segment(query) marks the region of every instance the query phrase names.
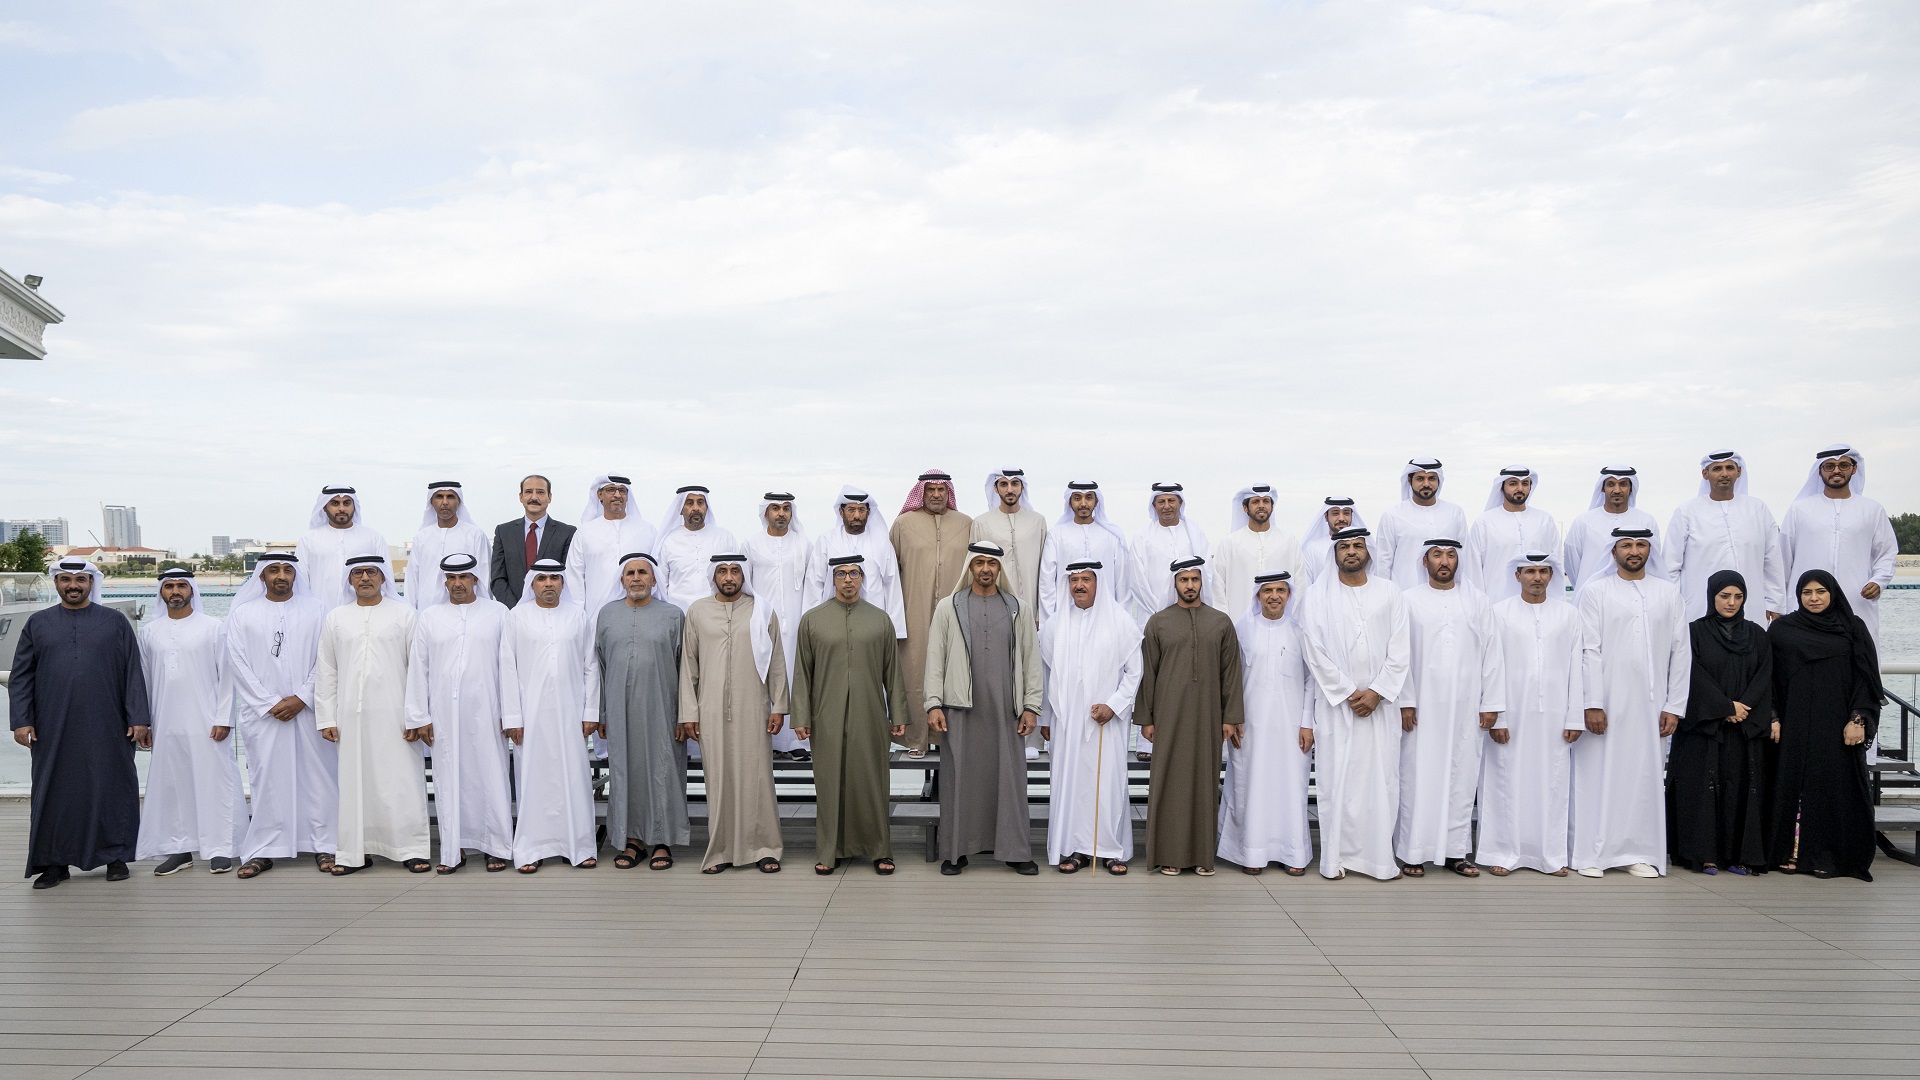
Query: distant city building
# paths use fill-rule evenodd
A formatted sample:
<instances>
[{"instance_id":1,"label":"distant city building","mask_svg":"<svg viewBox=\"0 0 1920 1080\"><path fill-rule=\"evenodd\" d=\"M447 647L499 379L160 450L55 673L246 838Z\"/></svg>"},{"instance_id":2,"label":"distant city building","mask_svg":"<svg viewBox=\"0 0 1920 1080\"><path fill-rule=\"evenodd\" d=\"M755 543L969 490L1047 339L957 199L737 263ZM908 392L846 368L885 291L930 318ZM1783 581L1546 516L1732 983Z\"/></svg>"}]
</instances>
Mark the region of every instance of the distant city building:
<instances>
[{"instance_id":1,"label":"distant city building","mask_svg":"<svg viewBox=\"0 0 1920 1080\"><path fill-rule=\"evenodd\" d=\"M142 546L141 530L137 518L137 508L129 506L104 505L102 509L104 529L104 548L137 548Z\"/></svg>"},{"instance_id":2,"label":"distant city building","mask_svg":"<svg viewBox=\"0 0 1920 1080\"><path fill-rule=\"evenodd\" d=\"M211 555L215 558L225 558L234 549L231 537L223 535L216 535L211 538Z\"/></svg>"},{"instance_id":3,"label":"distant city building","mask_svg":"<svg viewBox=\"0 0 1920 1080\"><path fill-rule=\"evenodd\" d=\"M0 543L11 542L24 532L37 532L50 546L63 546L69 543L69 528L67 520L63 518L49 519L0 519Z\"/></svg>"}]
</instances>

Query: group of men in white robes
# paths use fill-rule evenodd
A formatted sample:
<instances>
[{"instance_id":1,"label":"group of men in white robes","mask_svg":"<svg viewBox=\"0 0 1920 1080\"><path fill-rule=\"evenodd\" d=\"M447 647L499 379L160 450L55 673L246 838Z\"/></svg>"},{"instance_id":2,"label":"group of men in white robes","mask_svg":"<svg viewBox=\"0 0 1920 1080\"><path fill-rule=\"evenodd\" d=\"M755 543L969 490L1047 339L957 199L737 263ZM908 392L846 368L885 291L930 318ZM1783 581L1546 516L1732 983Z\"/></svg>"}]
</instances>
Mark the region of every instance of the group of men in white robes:
<instances>
[{"instance_id":1,"label":"group of men in white robes","mask_svg":"<svg viewBox=\"0 0 1920 1080\"><path fill-rule=\"evenodd\" d=\"M1706 577L1730 568L1756 583L1755 621L1793 609L1783 584L1808 569L1831 570L1872 630L1897 546L1884 508L1866 497L1863 455L1843 443L1819 451L1799 496L1777 525L1733 450L1702 457L1700 494L1676 509L1665 531L1638 503L1640 476L1631 465L1601 468L1588 507L1565 531L1532 504L1540 478L1526 465L1502 468L1477 520L1442 498L1443 463L1418 457L1402 469L1401 498L1370 532L1352 498L1327 497L1301 539L1275 526L1272 484L1236 491L1230 532L1215 545L1189 516L1181 484L1152 484L1146 522L1131 539L1109 520L1098 483L1070 482L1053 525L1031 509L1023 471L996 469L986 479L989 510L962 523L974 563L992 553L991 583L936 589L935 600L998 595L1033 639L1044 678L1026 756L1044 739L1054 752L1050 862L1127 861L1134 854L1125 776L1131 750L1152 753L1130 718L1143 674L1140 627L1176 602L1173 566L1200 572L1205 601L1236 616L1247 730L1225 747L1218 854L1253 871L1275 863L1298 873L1312 860L1305 778L1318 768L1322 874L1391 877L1437 864L1457 870L1665 873L1664 739L1686 708L1688 621L1702 613ZM484 595L489 546L452 480L430 483L405 599L353 487L324 486L295 552L265 555L221 622L203 614L191 574L172 570L160 581L158 617L139 636L153 714L154 770L138 849L172 874L198 853L249 878L305 851L331 874L352 874L375 855L431 870L423 749L431 746L442 871L458 870L470 850L531 873L548 856L590 866L597 852L589 741L608 743L618 812L607 819L622 864L672 865L671 847L687 843L686 752L749 722L752 734L715 763L757 807L771 782L761 755L808 753L798 731L784 723L802 614L833 599L833 563L859 558L862 600L886 616L901 647L911 638L952 651L955 631L907 625L900 537L863 490L843 487L830 528L810 541L786 492L766 492L754 527L739 538L719 525L704 485L679 487L659 530L628 512L629 478L598 475L566 562L536 562L513 610ZM778 834L755 808L708 851L707 867L778 861ZM919 478L905 515L952 509L952 478L936 470ZM688 672L695 608L711 662ZM954 600L949 615L986 617L1002 608ZM252 804L243 796L234 742L245 743Z\"/></svg>"}]
</instances>

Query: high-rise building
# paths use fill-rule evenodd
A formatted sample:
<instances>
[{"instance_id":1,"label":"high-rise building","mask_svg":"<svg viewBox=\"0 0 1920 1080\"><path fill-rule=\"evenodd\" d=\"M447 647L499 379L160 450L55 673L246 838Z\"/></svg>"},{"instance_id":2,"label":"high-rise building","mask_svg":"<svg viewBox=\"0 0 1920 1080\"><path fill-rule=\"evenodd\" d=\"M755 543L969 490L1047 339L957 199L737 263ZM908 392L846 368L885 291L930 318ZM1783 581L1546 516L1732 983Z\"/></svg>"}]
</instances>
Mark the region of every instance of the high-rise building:
<instances>
[{"instance_id":1,"label":"high-rise building","mask_svg":"<svg viewBox=\"0 0 1920 1080\"><path fill-rule=\"evenodd\" d=\"M211 555L215 558L223 558L230 554L234 547L231 537L223 535L216 535L211 538Z\"/></svg>"},{"instance_id":2,"label":"high-rise building","mask_svg":"<svg viewBox=\"0 0 1920 1080\"><path fill-rule=\"evenodd\" d=\"M104 546L124 548L142 546L140 527L137 520L137 508L129 506L104 505L102 509L104 529Z\"/></svg>"},{"instance_id":3,"label":"high-rise building","mask_svg":"<svg viewBox=\"0 0 1920 1080\"><path fill-rule=\"evenodd\" d=\"M24 532L36 532L51 546L65 546L69 544L69 528L67 520L63 518L49 519L0 519L0 543L11 542Z\"/></svg>"}]
</instances>

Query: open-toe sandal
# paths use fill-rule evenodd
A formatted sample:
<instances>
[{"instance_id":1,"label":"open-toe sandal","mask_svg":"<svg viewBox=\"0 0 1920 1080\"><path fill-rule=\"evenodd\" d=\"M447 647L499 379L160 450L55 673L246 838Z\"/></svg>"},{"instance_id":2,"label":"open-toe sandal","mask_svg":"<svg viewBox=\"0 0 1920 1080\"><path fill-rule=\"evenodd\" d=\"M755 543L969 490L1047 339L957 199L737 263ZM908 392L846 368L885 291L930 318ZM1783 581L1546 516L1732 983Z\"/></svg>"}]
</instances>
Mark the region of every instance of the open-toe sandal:
<instances>
[{"instance_id":1,"label":"open-toe sandal","mask_svg":"<svg viewBox=\"0 0 1920 1080\"><path fill-rule=\"evenodd\" d=\"M503 872L512 865L509 859L492 856L488 856L485 862L485 870L489 873Z\"/></svg>"},{"instance_id":2,"label":"open-toe sandal","mask_svg":"<svg viewBox=\"0 0 1920 1080\"><path fill-rule=\"evenodd\" d=\"M638 866L645 859L638 845L629 844L614 858L614 867L621 869L630 869Z\"/></svg>"},{"instance_id":3,"label":"open-toe sandal","mask_svg":"<svg viewBox=\"0 0 1920 1080\"><path fill-rule=\"evenodd\" d=\"M313 857L318 872L331 874L336 863L335 856L330 853L315 853Z\"/></svg>"},{"instance_id":4,"label":"open-toe sandal","mask_svg":"<svg viewBox=\"0 0 1920 1080\"><path fill-rule=\"evenodd\" d=\"M656 871L669 869L675 864L670 849L665 845L657 845L649 861L649 869Z\"/></svg>"},{"instance_id":5,"label":"open-toe sandal","mask_svg":"<svg viewBox=\"0 0 1920 1080\"><path fill-rule=\"evenodd\" d=\"M538 872L542 864L538 861L531 863L522 865L518 867L518 872L522 874L533 874Z\"/></svg>"},{"instance_id":6,"label":"open-toe sandal","mask_svg":"<svg viewBox=\"0 0 1920 1080\"><path fill-rule=\"evenodd\" d=\"M262 858L254 858L246 861L236 872L236 877L243 879L252 878L273 868L273 860Z\"/></svg>"},{"instance_id":7,"label":"open-toe sandal","mask_svg":"<svg viewBox=\"0 0 1920 1080\"><path fill-rule=\"evenodd\" d=\"M1123 876L1128 873L1129 868L1127 863L1114 859L1109 859L1105 861L1105 867L1111 876Z\"/></svg>"},{"instance_id":8,"label":"open-toe sandal","mask_svg":"<svg viewBox=\"0 0 1920 1080\"><path fill-rule=\"evenodd\" d=\"M769 874L779 872L781 869L780 861L772 857L768 857L758 860L756 866L760 872Z\"/></svg>"},{"instance_id":9,"label":"open-toe sandal","mask_svg":"<svg viewBox=\"0 0 1920 1080\"><path fill-rule=\"evenodd\" d=\"M883 876L887 876L893 874L896 868L894 861L890 858L875 859L874 866L876 874Z\"/></svg>"},{"instance_id":10,"label":"open-toe sandal","mask_svg":"<svg viewBox=\"0 0 1920 1080\"><path fill-rule=\"evenodd\" d=\"M411 873L425 873L432 869L432 865L428 859L411 859L403 862L403 866Z\"/></svg>"},{"instance_id":11,"label":"open-toe sandal","mask_svg":"<svg viewBox=\"0 0 1920 1080\"><path fill-rule=\"evenodd\" d=\"M1508 876L1511 872L1510 868L1498 866L1492 866L1487 868L1487 872L1496 877L1503 877Z\"/></svg>"},{"instance_id":12,"label":"open-toe sandal","mask_svg":"<svg viewBox=\"0 0 1920 1080\"><path fill-rule=\"evenodd\" d=\"M367 864L351 865L336 862L328 873L336 877L350 875L366 868Z\"/></svg>"},{"instance_id":13,"label":"open-toe sandal","mask_svg":"<svg viewBox=\"0 0 1920 1080\"><path fill-rule=\"evenodd\" d=\"M1306 872L1306 866L1297 867L1284 865L1282 868L1288 876L1299 877L1304 876Z\"/></svg>"},{"instance_id":14,"label":"open-toe sandal","mask_svg":"<svg viewBox=\"0 0 1920 1080\"><path fill-rule=\"evenodd\" d=\"M1469 859L1462 858L1449 861L1446 868L1458 875L1463 877L1472 878L1480 876L1480 869Z\"/></svg>"},{"instance_id":15,"label":"open-toe sandal","mask_svg":"<svg viewBox=\"0 0 1920 1080\"><path fill-rule=\"evenodd\" d=\"M457 863L449 865L443 864L436 867L436 873L440 875L451 875L466 865L466 858L463 856Z\"/></svg>"},{"instance_id":16,"label":"open-toe sandal","mask_svg":"<svg viewBox=\"0 0 1920 1080\"><path fill-rule=\"evenodd\" d=\"M572 864L575 869L592 869L597 867L597 857L589 856L579 862Z\"/></svg>"},{"instance_id":17,"label":"open-toe sandal","mask_svg":"<svg viewBox=\"0 0 1920 1080\"><path fill-rule=\"evenodd\" d=\"M701 870L701 874L714 875L723 873L732 868L732 863L721 863L706 867Z\"/></svg>"},{"instance_id":18,"label":"open-toe sandal","mask_svg":"<svg viewBox=\"0 0 1920 1080\"><path fill-rule=\"evenodd\" d=\"M1424 864L1403 864L1401 867L1401 873L1407 877L1418 878L1424 877L1426 871Z\"/></svg>"}]
</instances>

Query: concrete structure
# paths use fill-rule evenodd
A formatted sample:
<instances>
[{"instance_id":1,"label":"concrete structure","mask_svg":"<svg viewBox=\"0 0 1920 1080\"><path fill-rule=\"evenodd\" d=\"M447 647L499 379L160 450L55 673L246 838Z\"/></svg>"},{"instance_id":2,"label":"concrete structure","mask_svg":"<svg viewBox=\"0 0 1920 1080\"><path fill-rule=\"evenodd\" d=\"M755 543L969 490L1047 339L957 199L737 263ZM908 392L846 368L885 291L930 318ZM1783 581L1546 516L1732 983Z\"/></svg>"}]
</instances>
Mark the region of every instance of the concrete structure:
<instances>
[{"instance_id":1,"label":"concrete structure","mask_svg":"<svg viewBox=\"0 0 1920 1080\"><path fill-rule=\"evenodd\" d=\"M47 519L0 519L0 543L9 543L25 532L34 532L41 536L49 546L63 546L70 543L68 520L63 518Z\"/></svg>"},{"instance_id":2,"label":"concrete structure","mask_svg":"<svg viewBox=\"0 0 1920 1080\"><path fill-rule=\"evenodd\" d=\"M162 559L178 558L173 551L135 546L76 546L63 551L55 551L58 557L74 557L87 559L102 567L130 562L143 562L156 563Z\"/></svg>"},{"instance_id":3,"label":"concrete structure","mask_svg":"<svg viewBox=\"0 0 1920 1080\"><path fill-rule=\"evenodd\" d=\"M104 532L104 548L133 548L142 546L142 539L137 517L137 508L128 506L102 505Z\"/></svg>"},{"instance_id":4,"label":"concrete structure","mask_svg":"<svg viewBox=\"0 0 1920 1080\"><path fill-rule=\"evenodd\" d=\"M64 321L64 314L40 297L37 290L39 279L31 274L26 280L16 279L0 268L0 359L42 359L45 355L44 332L47 326Z\"/></svg>"}]
</instances>

